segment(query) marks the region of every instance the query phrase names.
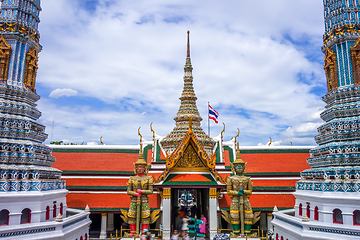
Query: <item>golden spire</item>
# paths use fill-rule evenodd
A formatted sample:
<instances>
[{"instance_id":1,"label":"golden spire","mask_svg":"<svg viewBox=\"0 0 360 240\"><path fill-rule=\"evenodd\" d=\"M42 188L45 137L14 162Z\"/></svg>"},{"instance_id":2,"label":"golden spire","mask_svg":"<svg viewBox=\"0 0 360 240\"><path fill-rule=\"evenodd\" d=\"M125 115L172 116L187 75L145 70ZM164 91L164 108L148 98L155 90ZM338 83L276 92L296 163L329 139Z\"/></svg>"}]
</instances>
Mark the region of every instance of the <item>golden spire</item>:
<instances>
[{"instance_id":1,"label":"golden spire","mask_svg":"<svg viewBox=\"0 0 360 240\"><path fill-rule=\"evenodd\" d=\"M187 58L190 58L190 43L189 36L190 32L188 29L187 34Z\"/></svg>"},{"instance_id":2,"label":"golden spire","mask_svg":"<svg viewBox=\"0 0 360 240\"><path fill-rule=\"evenodd\" d=\"M170 155L174 151L188 131L190 123L190 118L192 118L192 129L193 133L197 139L209 156L213 155L212 154L213 148L215 145L215 141L208 136L200 126L202 119L199 112L197 108L196 102L197 98L194 89L193 82L192 67L190 55L190 44L189 35L190 31L187 31L187 55L185 64L184 69L184 78L183 76L184 85L180 99L181 103L178 111L174 119L177 125L174 128L161 142L161 143L166 153L168 150Z\"/></svg>"}]
</instances>

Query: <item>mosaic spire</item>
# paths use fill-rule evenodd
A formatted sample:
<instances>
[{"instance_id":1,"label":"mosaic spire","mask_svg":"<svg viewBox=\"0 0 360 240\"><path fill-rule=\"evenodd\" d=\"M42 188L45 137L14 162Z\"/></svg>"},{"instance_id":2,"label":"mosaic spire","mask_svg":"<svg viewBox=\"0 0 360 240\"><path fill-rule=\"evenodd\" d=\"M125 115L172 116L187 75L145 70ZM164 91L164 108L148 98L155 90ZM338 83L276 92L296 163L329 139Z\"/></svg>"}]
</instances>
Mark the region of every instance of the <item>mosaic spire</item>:
<instances>
[{"instance_id":1,"label":"mosaic spire","mask_svg":"<svg viewBox=\"0 0 360 240\"><path fill-rule=\"evenodd\" d=\"M176 148L189 129L189 123L191 117L192 119L192 129L195 135L202 146L207 153L211 156L215 141L208 136L203 130L200 125L202 119L197 108L196 103L197 98L194 91L192 71L193 69L191 62L190 55L190 49L189 30L187 33L187 55L184 70L184 85L181 97L180 96L181 103L177 114L174 119L176 123L176 125L170 134L169 134L163 139L161 143L165 151L170 155L172 151Z\"/></svg>"},{"instance_id":2,"label":"mosaic spire","mask_svg":"<svg viewBox=\"0 0 360 240\"><path fill-rule=\"evenodd\" d=\"M302 179L297 185L298 190L327 191L336 191L336 187L342 180L355 179L354 183L360 181L360 137L358 133L360 129L360 123L359 116L360 108L359 104L360 94L360 56L360 23L359 19L360 13L360 5L358 1L348 0L324 0L324 17L325 22L324 45L321 49L325 55L325 62L324 67L327 83L327 93L322 99L327 104L320 116L326 122L318 128L318 135L314 138L319 146L310 150L310 157L307 161L312 168L306 170L301 173ZM355 191L355 188L348 188L341 191ZM317 179L316 183L313 179Z\"/></svg>"},{"instance_id":3,"label":"mosaic spire","mask_svg":"<svg viewBox=\"0 0 360 240\"><path fill-rule=\"evenodd\" d=\"M51 149L42 143L48 138L45 132L45 126L38 122L41 113L36 107L36 103L40 98L35 89L35 80L38 68L37 64L38 54L41 50L38 29L40 6L40 0L1 0L0 29L0 92L1 96L0 103L0 126L0 151L1 155L0 162L0 192L15 191L45 191L65 189L65 183L61 178L61 171L51 167L55 160L51 153Z\"/></svg>"},{"instance_id":4,"label":"mosaic spire","mask_svg":"<svg viewBox=\"0 0 360 240\"><path fill-rule=\"evenodd\" d=\"M38 54L42 48L39 43L40 35L38 29L38 25L40 21L39 16L41 9L40 0L1 0L0 29L0 34L6 43L2 43L3 46L7 43L12 46L8 49L10 54L5 56L0 56L0 61L5 64L0 65L0 83L28 89L35 93L35 82L37 71Z\"/></svg>"}]
</instances>

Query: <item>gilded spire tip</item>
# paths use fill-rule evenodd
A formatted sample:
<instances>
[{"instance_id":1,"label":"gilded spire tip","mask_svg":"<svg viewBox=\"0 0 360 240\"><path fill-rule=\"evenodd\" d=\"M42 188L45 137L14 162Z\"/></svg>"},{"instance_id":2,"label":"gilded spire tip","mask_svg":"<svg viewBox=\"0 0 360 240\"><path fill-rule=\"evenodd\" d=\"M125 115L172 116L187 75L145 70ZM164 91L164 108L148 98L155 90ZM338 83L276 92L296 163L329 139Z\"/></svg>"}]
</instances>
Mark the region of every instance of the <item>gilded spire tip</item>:
<instances>
[{"instance_id":1,"label":"gilded spire tip","mask_svg":"<svg viewBox=\"0 0 360 240\"><path fill-rule=\"evenodd\" d=\"M187 58L190 58L190 45L189 36L190 32L188 29L187 34Z\"/></svg>"}]
</instances>

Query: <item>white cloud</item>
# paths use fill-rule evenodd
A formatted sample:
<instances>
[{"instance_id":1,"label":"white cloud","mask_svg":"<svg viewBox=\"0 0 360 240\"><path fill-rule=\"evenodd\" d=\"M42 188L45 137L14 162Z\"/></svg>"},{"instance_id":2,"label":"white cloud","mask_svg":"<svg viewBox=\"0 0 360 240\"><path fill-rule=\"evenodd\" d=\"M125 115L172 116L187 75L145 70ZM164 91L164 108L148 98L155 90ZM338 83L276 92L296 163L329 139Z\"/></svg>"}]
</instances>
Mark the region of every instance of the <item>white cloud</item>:
<instances>
[{"instance_id":1,"label":"white cloud","mask_svg":"<svg viewBox=\"0 0 360 240\"><path fill-rule=\"evenodd\" d=\"M106 144L134 144L138 142L136 130L139 126L147 126L152 122L158 135L166 136L174 126L173 118L177 112L183 84L182 80L186 49L186 31L190 29L191 52L195 91L198 97L197 106L204 120L202 126L206 131L207 101L220 113L220 121L226 124L225 140L236 135L237 127L241 129L241 145L255 145L259 142L266 142L270 136L284 143L291 141L295 144L315 144L313 139L317 129L310 126L320 124L319 112L324 106L319 97L325 93L312 93L314 87L326 89L322 63L323 56L320 50L323 30L323 11L321 1L305 0L301 1L275 0L271 1L261 0L255 4L250 1L171 1L158 0L154 1L118 1L100 0L95 11L87 11L83 6L84 1L59 0L55 1L43 1L40 26L42 50L40 58L37 82L44 92L51 92L49 97L77 96L78 92L87 99L86 103L80 101L69 103L44 97L39 102L39 108L43 113L42 122L49 127L55 118L54 140L65 138L75 142L98 141L101 135ZM212 136L217 135L223 127L219 125L212 125ZM151 133L148 127L143 127L144 137L151 140Z\"/></svg>"},{"instance_id":2,"label":"white cloud","mask_svg":"<svg viewBox=\"0 0 360 240\"><path fill-rule=\"evenodd\" d=\"M56 98L62 97L64 96L68 97L73 96L75 96L79 93L75 90L67 88L62 88L64 89L56 89L51 92L49 96L49 97Z\"/></svg>"}]
</instances>

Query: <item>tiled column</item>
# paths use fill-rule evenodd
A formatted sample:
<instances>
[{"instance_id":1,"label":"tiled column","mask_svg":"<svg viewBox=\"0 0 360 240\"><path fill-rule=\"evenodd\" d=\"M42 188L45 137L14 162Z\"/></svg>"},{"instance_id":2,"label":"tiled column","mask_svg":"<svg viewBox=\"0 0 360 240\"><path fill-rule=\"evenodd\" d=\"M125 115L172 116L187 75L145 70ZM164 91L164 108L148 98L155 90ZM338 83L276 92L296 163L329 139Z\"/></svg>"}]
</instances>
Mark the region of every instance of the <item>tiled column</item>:
<instances>
[{"instance_id":1,"label":"tiled column","mask_svg":"<svg viewBox=\"0 0 360 240\"><path fill-rule=\"evenodd\" d=\"M218 202L217 195L217 190L216 188L212 188L210 189L209 190L209 221L208 219L209 225L209 229L210 239L213 239L214 237L217 233L218 224L217 209L217 200Z\"/></svg>"},{"instance_id":2,"label":"tiled column","mask_svg":"<svg viewBox=\"0 0 360 240\"><path fill-rule=\"evenodd\" d=\"M170 239L171 223L171 189L169 188L167 189L163 189L162 202L162 215L163 233L163 239Z\"/></svg>"},{"instance_id":3,"label":"tiled column","mask_svg":"<svg viewBox=\"0 0 360 240\"><path fill-rule=\"evenodd\" d=\"M102 213L101 216L101 226L100 239L106 239L107 231L106 232L107 226L107 213Z\"/></svg>"}]
</instances>

